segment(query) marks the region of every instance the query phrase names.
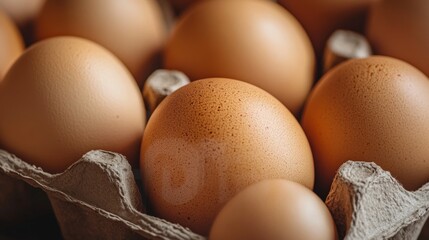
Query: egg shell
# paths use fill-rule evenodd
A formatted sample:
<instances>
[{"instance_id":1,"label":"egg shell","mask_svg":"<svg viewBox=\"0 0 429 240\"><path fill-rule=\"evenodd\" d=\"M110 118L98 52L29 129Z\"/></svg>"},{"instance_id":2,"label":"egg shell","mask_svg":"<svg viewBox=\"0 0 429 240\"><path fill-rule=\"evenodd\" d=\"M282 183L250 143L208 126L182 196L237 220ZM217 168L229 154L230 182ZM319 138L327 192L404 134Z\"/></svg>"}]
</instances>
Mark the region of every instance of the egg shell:
<instances>
[{"instance_id":1,"label":"egg shell","mask_svg":"<svg viewBox=\"0 0 429 240\"><path fill-rule=\"evenodd\" d=\"M53 173L61 172L78 159L89 150L98 149L114 151L125 155L132 164L137 165L141 139L145 123L145 113L143 100L139 89L132 76L126 68L115 56L105 49L90 41L74 37L58 37L42 41L29 48L13 65L0 86L0 144L7 150L30 163L43 168L43 170Z\"/></svg>"},{"instance_id":2,"label":"egg shell","mask_svg":"<svg viewBox=\"0 0 429 240\"><path fill-rule=\"evenodd\" d=\"M411 64L416 67L429 77L429 29L428 25L429 21L429 1L425 0L409 0L405 1L397 0L389 0L387 1L379 1L371 6L367 27L367 35L374 49L377 54L390 56L401 59Z\"/></svg>"},{"instance_id":3,"label":"egg shell","mask_svg":"<svg viewBox=\"0 0 429 240\"><path fill-rule=\"evenodd\" d=\"M0 10L0 82L13 62L18 58L23 51L24 47L23 40L16 26L6 14Z\"/></svg>"},{"instance_id":4,"label":"egg shell","mask_svg":"<svg viewBox=\"0 0 429 240\"><path fill-rule=\"evenodd\" d=\"M268 240L283 239L290 239L311 240L315 239L326 240L332 240L337 239L336 227L332 217L327 207L321 199L310 190L297 183L284 180L277 179L261 181L248 187L239 193L230 200L217 216L211 229L209 240L239 240L237 239L255 240L267 239Z\"/></svg>"},{"instance_id":5,"label":"egg shell","mask_svg":"<svg viewBox=\"0 0 429 240\"><path fill-rule=\"evenodd\" d=\"M219 78L213 78L192 82L166 97L155 110L149 121L143 137L141 152L141 173L146 193L155 215L183 225L200 234L207 235L214 218L223 205L233 196L249 184L265 179L282 178L298 182L311 189L314 182L314 174L312 154L304 132L292 114L275 98L259 88L241 81Z\"/></svg>"},{"instance_id":6,"label":"egg shell","mask_svg":"<svg viewBox=\"0 0 429 240\"><path fill-rule=\"evenodd\" d=\"M416 190L429 180L429 149L426 145L429 141L429 79L422 73L412 66L402 61L388 57L375 56L364 59L349 60L328 72L314 89L309 98L302 117L302 126L309 140L314 155L316 171L316 185L315 190L323 196L327 194L335 173L339 166L348 160L375 162L384 169L389 171L409 190Z\"/></svg>"},{"instance_id":7,"label":"egg shell","mask_svg":"<svg viewBox=\"0 0 429 240\"><path fill-rule=\"evenodd\" d=\"M126 65L138 82L141 87L143 86L143 81L159 63L159 51L161 50L166 33L166 28L161 10L156 1L152 0L125 0L121 1L111 0L47 0L41 11L36 23L36 31L39 39L43 39L55 36L66 35L76 36L88 39L100 44L108 49L113 53Z\"/></svg>"},{"instance_id":8,"label":"egg shell","mask_svg":"<svg viewBox=\"0 0 429 240\"><path fill-rule=\"evenodd\" d=\"M267 91L279 99L293 114L298 115L313 83L315 59L312 47L307 35L296 19L279 5L270 1L249 0L245 1L218 0L214 1L203 1L191 8L182 15L167 42L164 53L164 67L168 69L180 70L189 76L191 80L214 77L221 77L237 79L253 84Z\"/></svg>"}]
</instances>

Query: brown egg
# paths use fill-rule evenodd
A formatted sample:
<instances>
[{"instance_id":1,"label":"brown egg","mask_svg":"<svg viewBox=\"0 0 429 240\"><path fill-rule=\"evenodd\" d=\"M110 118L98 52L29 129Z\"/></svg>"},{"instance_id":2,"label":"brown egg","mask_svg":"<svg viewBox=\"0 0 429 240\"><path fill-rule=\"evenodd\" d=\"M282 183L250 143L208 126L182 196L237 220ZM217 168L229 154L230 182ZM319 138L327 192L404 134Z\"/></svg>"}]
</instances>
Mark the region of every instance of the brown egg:
<instances>
[{"instance_id":1,"label":"brown egg","mask_svg":"<svg viewBox=\"0 0 429 240\"><path fill-rule=\"evenodd\" d=\"M294 114L298 114L309 92L313 82L314 64L314 56L310 41L302 28L294 17L277 4L269 1L242 1L219 0L215 1L203 1L183 14L166 45L164 63L166 68L180 70L189 76L191 80L213 77L225 77L245 81L266 90L277 98Z\"/></svg>"},{"instance_id":2,"label":"brown egg","mask_svg":"<svg viewBox=\"0 0 429 240\"><path fill-rule=\"evenodd\" d=\"M429 141L429 79L422 73L412 66L402 61L387 57L376 56L364 59L352 60L340 65L329 72L324 76L311 94L303 113L302 126L306 133L311 145L315 160L316 172L316 191L326 196L335 173L341 164L348 160L375 162L384 169L390 171L407 189L414 190L429 181L429 149L426 145Z\"/></svg>"},{"instance_id":3,"label":"brown egg","mask_svg":"<svg viewBox=\"0 0 429 240\"><path fill-rule=\"evenodd\" d=\"M140 86L143 86L143 80L153 69L159 60L157 55L162 47L165 35L165 27L164 22L160 8L154 0L124 0L120 1L112 0L47 0L41 12L36 25L37 34L40 39L62 35L71 35L86 38L100 44L108 49L116 55L126 65L138 82Z\"/></svg>"},{"instance_id":4,"label":"brown egg","mask_svg":"<svg viewBox=\"0 0 429 240\"><path fill-rule=\"evenodd\" d=\"M275 98L261 89L247 83L231 79L213 78L193 82L181 88L165 98L151 116L144 134L141 152L141 172L147 194L155 215L190 228L200 234L207 234L216 215L227 201L246 186L264 179L283 178L298 182L309 188L313 187L314 173L312 155L307 139L299 124L291 113Z\"/></svg>"},{"instance_id":5,"label":"brown egg","mask_svg":"<svg viewBox=\"0 0 429 240\"><path fill-rule=\"evenodd\" d=\"M26 25L29 22L35 19L46 0L0 0L0 9L2 9L12 18L14 22L20 26Z\"/></svg>"},{"instance_id":6,"label":"brown egg","mask_svg":"<svg viewBox=\"0 0 429 240\"><path fill-rule=\"evenodd\" d=\"M410 63L419 69L429 77L429 29L428 25L429 21L429 1L425 0L409 0L405 1L401 0L384 0L372 5L370 12L367 29L367 35L376 53L390 56L401 59Z\"/></svg>"},{"instance_id":7,"label":"brown egg","mask_svg":"<svg viewBox=\"0 0 429 240\"><path fill-rule=\"evenodd\" d=\"M235 196L226 205L217 216L211 229L209 240L272 240L289 239L312 240L316 239L323 240L332 240L337 239L336 228L332 217L327 207L324 203L318 196L308 189L297 183L285 180L276 179L274 180L267 180L251 185Z\"/></svg>"},{"instance_id":8,"label":"brown egg","mask_svg":"<svg viewBox=\"0 0 429 240\"><path fill-rule=\"evenodd\" d=\"M138 87L128 70L115 56L95 43L83 39L72 37L58 37L37 43L27 50L13 65L0 86L0 144L7 150L28 162L42 168L46 171L54 173L63 171L89 150L98 149L110 150L124 154L130 162L136 165L145 121L145 112L142 97Z\"/></svg>"},{"instance_id":9,"label":"brown egg","mask_svg":"<svg viewBox=\"0 0 429 240\"><path fill-rule=\"evenodd\" d=\"M7 15L5 15L0 9L0 82L12 64L20 55L23 51L24 47L22 38L17 28Z\"/></svg>"},{"instance_id":10,"label":"brown egg","mask_svg":"<svg viewBox=\"0 0 429 240\"><path fill-rule=\"evenodd\" d=\"M329 37L336 29L345 29L358 31L362 32L364 27L368 6L372 3L379 0L279 0L279 3L292 13L300 22L309 35L319 59L322 57L324 48Z\"/></svg>"}]
</instances>

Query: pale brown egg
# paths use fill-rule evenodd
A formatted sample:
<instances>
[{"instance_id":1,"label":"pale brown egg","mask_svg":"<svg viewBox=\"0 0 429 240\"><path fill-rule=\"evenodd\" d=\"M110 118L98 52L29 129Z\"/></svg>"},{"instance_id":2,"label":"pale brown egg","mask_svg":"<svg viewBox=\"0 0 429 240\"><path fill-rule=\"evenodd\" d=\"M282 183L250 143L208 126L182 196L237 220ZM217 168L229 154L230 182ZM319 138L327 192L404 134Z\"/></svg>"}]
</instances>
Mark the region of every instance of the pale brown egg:
<instances>
[{"instance_id":1,"label":"pale brown egg","mask_svg":"<svg viewBox=\"0 0 429 240\"><path fill-rule=\"evenodd\" d=\"M312 42L318 57L318 59L321 59L326 42L331 34L338 29L345 29L363 32L368 8L371 3L379 0L279 0L279 3L282 5L294 15L303 26L307 32Z\"/></svg>"},{"instance_id":2,"label":"pale brown egg","mask_svg":"<svg viewBox=\"0 0 429 240\"><path fill-rule=\"evenodd\" d=\"M408 190L416 190L429 180L429 149L427 145L429 141L429 79L422 73L412 66L400 60L388 57L377 56L364 59L352 60L338 66L326 74L315 87L309 98L303 113L302 124L311 145L315 160L316 174L316 189L322 196L326 196L335 173L342 163L348 160L375 162L384 169L390 171Z\"/></svg>"},{"instance_id":3,"label":"pale brown egg","mask_svg":"<svg viewBox=\"0 0 429 240\"><path fill-rule=\"evenodd\" d=\"M372 5L369 16L367 28L367 35L374 49L377 54L386 55L401 59L415 66L429 77L429 24L429 1L425 0L382 0Z\"/></svg>"},{"instance_id":4,"label":"pale brown egg","mask_svg":"<svg viewBox=\"0 0 429 240\"><path fill-rule=\"evenodd\" d=\"M209 240L284 240L289 239L312 240L316 239L321 240L336 240L337 236L335 224L329 210L322 200L314 193L310 190L297 183L285 180L276 179L259 182L248 187L239 193L230 200L217 216L211 229Z\"/></svg>"},{"instance_id":5,"label":"pale brown egg","mask_svg":"<svg viewBox=\"0 0 429 240\"><path fill-rule=\"evenodd\" d=\"M2 9L12 18L14 22L20 26L23 26L27 24L31 21L35 19L39 13L39 12L46 0L0 0L0 9Z\"/></svg>"},{"instance_id":6,"label":"pale brown egg","mask_svg":"<svg viewBox=\"0 0 429 240\"><path fill-rule=\"evenodd\" d=\"M26 161L42 168L46 171L54 173L63 171L85 153L90 150L99 149L114 151L124 154L132 164L137 165L141 139L145 123L145 112L142 97L138 87L132 76L126 68L115 56L105 49L90 41L74 37L58 37L39 42L34 45L21 55L11 68L0 86L0 144L6 150L16 155Z\"/></svg>"},{"instance_id":7,"label":"pale brown egg","mask_svg":"<svg viewBox=\"0 0 429 240\"><path fill-rule=\"evenodd\" d=\"M149 121L143 137L140 162L141 172L146 192L155 215L173 222L177 222L201 234L207 234L216 215L227 201L246 186L264 179L283 178L298 182L311 189L313 185L314 175L312 154L304 132L292 114L275 98L259 88L244 82L230 79L215 78L196 81L179 89L164 99L154 112Z\"/></svg>"},{"instance_id":8,"label":"pale brown egg","mask_svg":"<svg viewBox=\"0 0 429 240\"><path fill-rule=\"evenodd\" d=\"M213 77L223 77L241 80L260 87L276 97L293 113L297 116L312 86L314 73L314 54L309 40L305 32L296 19L279 5L270 1L249 0L245 1L218 0L214 1L203 1L191 8L181 16L166 45L164 57L164 68L180 70L189 76L191 80Z\"/></svg>"},{"instance_id":9,"label":"pale brown egg","mask_svg":"<svg viewBox=\"0 0 429 240\"><path fill-rule=\"evenodd\" d=\"M39 39L62 35L71 35L89 39L105 47L115 54L126 65L138 82L142 87L143 81L159 63L158 54L162 47L166 33L166 29L163 17L160 8L155 0L124 0L120 1L114 0L47 0L41 12L36 24L37 35Z\"/></svg>"},{"instance_id":10,"label":"pale brown egg","mask_svg":"<svg viewBox=\"0 0 429 240\"><path fill-rule=\"evenodd\" d=\"M24 47L23 40L17 28L7 15L5 15L0 9L0 82L12 64L20 55L23 51Z\"/></svg>"}]
</instances>

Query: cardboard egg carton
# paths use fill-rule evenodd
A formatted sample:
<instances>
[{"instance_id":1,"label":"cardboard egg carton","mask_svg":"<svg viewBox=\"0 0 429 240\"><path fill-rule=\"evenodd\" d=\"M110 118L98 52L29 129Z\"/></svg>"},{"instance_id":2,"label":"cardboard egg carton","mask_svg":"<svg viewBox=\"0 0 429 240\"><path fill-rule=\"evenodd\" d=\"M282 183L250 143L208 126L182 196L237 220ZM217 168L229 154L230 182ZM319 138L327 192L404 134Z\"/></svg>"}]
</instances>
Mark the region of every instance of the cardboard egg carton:
<instances>
[{"instance_id":1,"label":"cardboard egg carton","mask_svg":"<svg viewBox=\"0 0 429 240\"><path fill-rule=\"evenodd\" d=\"M6 151L0 150L0 224L12 219L12 216L21 217L30 214L38 214L33 209L40 209L47 206L45 197L38 189L46 193L59 225L64 239L122 239L177 240L206 239L179 225L145 214L142 199L132 170L125 157L116 153L98 150L88 152L78 161L61 174L50 174L25 162ZM340 237L346 239L417 239L424 224L429 215L429 182L416 192L406 191L390 174L373 163L348 161L339 169L326 202L331 211L336 222ZM15 223L19 220L13 219Z\"/></svg>"}]
</instances>

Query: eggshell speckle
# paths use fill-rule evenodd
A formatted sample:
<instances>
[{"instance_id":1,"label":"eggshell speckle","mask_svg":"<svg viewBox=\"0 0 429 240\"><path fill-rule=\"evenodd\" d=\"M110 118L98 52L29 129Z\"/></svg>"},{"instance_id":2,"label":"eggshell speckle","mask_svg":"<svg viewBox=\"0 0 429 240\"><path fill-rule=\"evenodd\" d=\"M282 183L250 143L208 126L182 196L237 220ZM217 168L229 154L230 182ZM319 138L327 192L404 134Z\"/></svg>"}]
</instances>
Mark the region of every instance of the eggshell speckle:
<instances>
[{"instance_id":1,"label":"eggshell speckle","mask_svg":"<svg viewBox=\"0 0 429 240\"><path fill-rule=\"evenodd\" d=\"M337 239L336 228L332 217L327 207L324 203L318 196L308 189L299 184L290 181L275 179L277 180L266 180L252 185L236 195L233 199L229 201L216 218L210 232L209 240L259 240L263 239L272 240L288 239L311 240L317 239L322 240L332 240Z\"/></svg>"},{"instance_id":2,"label":"eggshell speckle","mask_svg":"<svg viewBox=\"0 0 429 240\"><path fill-rule=\"evenodd\" d=\"M247 83L230 79L214 78L196 81L179 89L163 100L151 117L144 134L141 152L141 172L147 195L153 208L154 214L170 221L179 223L201 234L207 234L214 218L223 205L239 191L250 184L264 179L283 178L298 182L309 188L313 187L314 173L312 155L306 136L293 115L277 100L265 91Z\"/></svg>"},{"instance_id":3,"label":"eggshell speckle","mask_svg":"<svg viewBox=\"0 0 429 240\"><path fill-rule=\"evenodd\" d=\"M145 112L142 97L138 87L130 73L120 61L105 49L90 41L73 37L58 37L39 42L27 50L13 65L0 86L0 145L24 160L49 172L59 172L64 170L89 150L100 149L118 152L127 156L128 160L136 165L139 153L139 148L145 122Z\"/></svg>"},{"instance_id":4,"label":"eggshell speckle","mask_svg":"<svg viewBox=\"0 0 429 240\"><path fill-rule=\"evenodd\" d=\"M335 173L341 164L348 160L375 162L384 169L390 171L408 190L416 190L429 180L429 127L429 79L422 73L412 66L402 61L388 57L375 56L364 59L351 60L333 69L323 77L310 96L302 117L302 125L311 144L315 160L316 172L316 190L324 196L327 194Z\"/></svg>"}]
</instances>

